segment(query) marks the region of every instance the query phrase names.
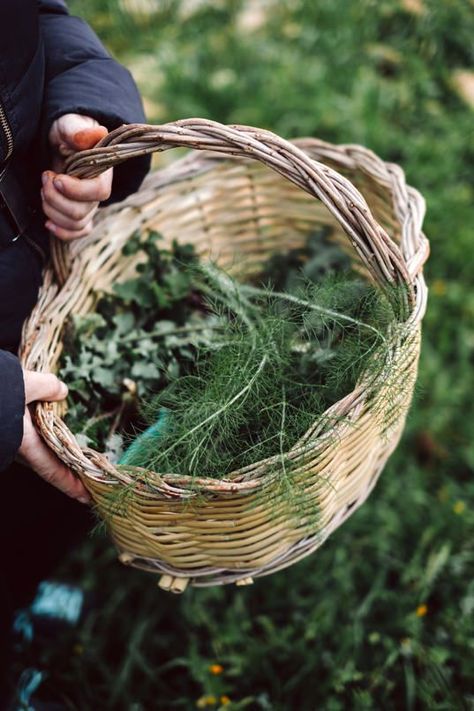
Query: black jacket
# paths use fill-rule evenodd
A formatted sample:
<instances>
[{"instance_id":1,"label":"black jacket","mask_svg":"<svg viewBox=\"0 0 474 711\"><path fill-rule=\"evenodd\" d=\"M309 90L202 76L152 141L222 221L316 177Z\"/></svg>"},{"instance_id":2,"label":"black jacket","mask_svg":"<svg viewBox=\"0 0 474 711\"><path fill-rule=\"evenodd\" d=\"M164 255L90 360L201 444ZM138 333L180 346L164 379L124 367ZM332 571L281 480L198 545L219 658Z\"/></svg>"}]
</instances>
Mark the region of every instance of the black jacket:
<instances>
[{"instance_id":1,"label":"black jacket","mask_svg":"<svg viewBox=\"0 0 474 711\"><path fill-rule=\"evenodd\" d=\"M80 19L69 15L64 0L0 0L0 350L0 471L9 465L18 450L23 435L24 387L20 365L14 353L18 346L22 324L36 301L44 260L47 256L48 242L40 200L41 170L50 167L48 135L52 122L65 113L79 113L95 118L111 130L124 123L144 122L144 115L139 95L129 72L111 58L89 26ZM111 201L120 200L138 188L149 167L149 157L132 160L115 169Z\"/></svg>"}]
</instances>

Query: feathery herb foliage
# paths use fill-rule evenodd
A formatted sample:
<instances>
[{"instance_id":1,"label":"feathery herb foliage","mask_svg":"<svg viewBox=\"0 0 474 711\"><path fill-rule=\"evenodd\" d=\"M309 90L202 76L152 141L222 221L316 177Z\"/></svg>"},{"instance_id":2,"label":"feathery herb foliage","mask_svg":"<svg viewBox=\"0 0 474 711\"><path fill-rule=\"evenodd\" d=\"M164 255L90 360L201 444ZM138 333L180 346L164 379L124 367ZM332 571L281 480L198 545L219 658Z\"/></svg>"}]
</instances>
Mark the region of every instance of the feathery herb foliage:
<instances>
[{"instance_id":1,"label":"feathery herb foliage","mask_svg":"<svg viewBox=\"0 0 474 711\"><path fill-rule=\"evenodd\" d=\"M165 423L155 434L144 438L142 446L134 448L133 456L125 457L125 462L152 470L213 477L221 477L279 453L281 457L278 466L284 470L283 457L330 406L349 393L363 373L375 375L384 359L383 351L390 347L386 334L395 317L390 302L374 287L349 274L326 278L318 285L292 274L293 293L238 284L216 268L202 265L197 271L195 282L201 291L211 294L210 310L213 302L224 307L213 312L226 323L211 345L201 346L192 374L174 379L147 407L147 419L152 426L164 409L167 415ZM226 310L234 316L225 320Z\"/></svg>"}]
</instances>

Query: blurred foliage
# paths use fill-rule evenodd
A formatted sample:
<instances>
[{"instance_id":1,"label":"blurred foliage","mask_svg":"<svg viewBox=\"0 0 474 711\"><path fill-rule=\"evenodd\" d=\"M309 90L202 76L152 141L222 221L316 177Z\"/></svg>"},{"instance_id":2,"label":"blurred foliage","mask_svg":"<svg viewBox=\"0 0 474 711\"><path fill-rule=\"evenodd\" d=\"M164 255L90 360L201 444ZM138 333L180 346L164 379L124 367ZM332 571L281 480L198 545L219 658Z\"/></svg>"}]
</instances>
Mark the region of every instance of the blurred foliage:
<instances>
[{"instance_id":1,"label":"blurred foliage","mask_svg":"<svg viewBox=\"0 0 474 711\"><path fill-rule=\"evenodd\" d=\"M136 0L90 0L86 3L74 0L71 9L89 20L111 51L132 70L143 91L150 122L163 122L192 115L265 127L286 137L312 135L334 142L361 143L404 167L408 179L427 199L426 231L433 251L425 271L431 288L420 367L419 390L401 443L368 502L314 555L288 570L256 582L253 588L191 589L178 599L156 590L152 577L119 566L108 543L98 538L86 543L63 572L95 592L98 606L86 622L72 657L59 649L49 651L50 682L74 708L134 709L211 708L279 710L294 709L468 709L474 707L474 450L473 363L474 359L473 112L452 76L458 71L473 72L474 7L469 0L286 0L279 2Z\"/></svg>"}]
</instances>

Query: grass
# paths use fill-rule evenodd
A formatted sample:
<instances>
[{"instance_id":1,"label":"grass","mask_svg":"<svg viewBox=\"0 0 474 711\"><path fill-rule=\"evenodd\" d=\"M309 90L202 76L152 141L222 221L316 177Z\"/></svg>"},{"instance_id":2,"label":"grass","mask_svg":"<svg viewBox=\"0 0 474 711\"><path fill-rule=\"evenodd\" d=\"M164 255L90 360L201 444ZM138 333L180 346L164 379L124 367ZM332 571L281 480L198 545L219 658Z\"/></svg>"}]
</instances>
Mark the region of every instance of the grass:
<instances>
[{"instance_id":1,"label":"grass","mask_svg":"<svg viewBox=\"0 0 474 711\"><path fill-rule=\"evenodd\" d=\"M428 209L425 227L433 251L425 272L432 291L425 323L418 393L401 443L368 502L312 557L247 589L225 588L189 591L180 599L158 591L151 577L119 566L108 543L99 537L85 543L64 572L94 592L100 606L88 617L71 656L61 646L49 652L50 685L69 700L71 708L154 709L230 708L281 711L289 709L469 709L474 707L474 396L474 373L473 110L455 88L456 70L473 71L474 8L468 0L358 0L283 1L275 3L256 28L259 3L252 3L253 17L240 2L159 2L159 12L151 18L126 12L132 1L91 0L87 4L71 1L72 10L85 15L115 55L130 66L143 90L150 121L162 122L193 115L266 127L284 136L313 135L334 142L359 142L403 166L409 182L425 195Z\"/></svg>"}]
</instances>

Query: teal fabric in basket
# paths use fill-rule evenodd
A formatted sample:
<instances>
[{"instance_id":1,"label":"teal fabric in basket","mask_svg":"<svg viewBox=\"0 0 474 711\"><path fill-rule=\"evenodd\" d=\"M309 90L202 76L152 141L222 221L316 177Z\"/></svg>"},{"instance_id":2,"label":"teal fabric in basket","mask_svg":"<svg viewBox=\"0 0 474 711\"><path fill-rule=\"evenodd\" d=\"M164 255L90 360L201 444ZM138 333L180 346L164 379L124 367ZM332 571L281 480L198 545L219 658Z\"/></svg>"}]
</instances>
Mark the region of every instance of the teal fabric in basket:
<instances>
[{"instance_id":1,"label":"teal fabric in basket","mask_svg":"<svg viewBox=\"0 0 474 711\"><path fill-rule=\"evenodd\" d=\"M167 408L161 408L157 421L149 427L135 439L123 454L119 461L119 464L141 466L139 459L142 446L151 442L155 444L159 443L160 438L164 433L166 427L169 423L170 413Z\"/></svg>"}]
</instances>

